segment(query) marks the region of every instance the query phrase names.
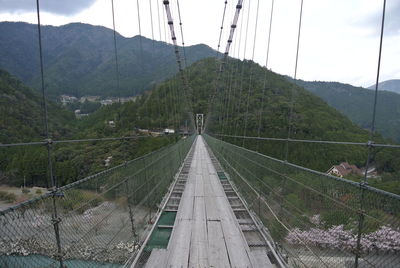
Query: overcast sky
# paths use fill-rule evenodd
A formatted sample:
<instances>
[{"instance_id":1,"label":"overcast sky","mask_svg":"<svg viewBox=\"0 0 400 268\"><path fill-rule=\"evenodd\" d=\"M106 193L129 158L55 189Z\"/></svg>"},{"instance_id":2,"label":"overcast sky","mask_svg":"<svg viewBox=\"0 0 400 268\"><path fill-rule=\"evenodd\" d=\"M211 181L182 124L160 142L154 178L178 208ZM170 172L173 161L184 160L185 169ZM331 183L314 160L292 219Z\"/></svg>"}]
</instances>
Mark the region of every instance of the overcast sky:
<instances>
[{"instance_id":1,"label":"overcast sky","mask_svg":"<svg viewBox=\"0 0 400 268\"><path fill-rule=\"evenodd\" d=\"M378 56L380 24L383 0L304 0L303 18L297 78L307 80L339 81L359 86L369 86L375 82ZM275 0L268 68L279 73L293 76L294 72L298 23L301 0ZM186 45L204 43L216 49L224 4L224 0L179 0L180 4L184 35ZM42 24L61 25L73 22L81 22L112 27L111 0L41 0L42 15L41 13ZM400 0L387 0L387 11L386 15L381 72L381 81L400 78ZM251 59L255 29L257 0L244 0L240 21L243 20L243 29L240 43L239 38L241 30L240 23L236 32L236 39L232 45L230 55L237 57ZM154 35L156 39L165 41L166 35L162 0L139 0L142 31L142 35L151 38L150 2L153 10ZM36 24L36 0L0 0L0 17L2 21L24 21ZM127 37L139 34L136 0L114 0L117 32ZM265 62L271 5L271 0L260 0L257 35L254 60L264 66ZM226 21L221 48L225 48L230 23L233 18L236 1L228 0ZM176 0L170 0L176 27L178 18ZM245 41L247 17L249 18L247 45ZM159 30L158 8L160 12L161 33ZM181 42L180 33L177 40Z\"/></svg>"}]
</instances>

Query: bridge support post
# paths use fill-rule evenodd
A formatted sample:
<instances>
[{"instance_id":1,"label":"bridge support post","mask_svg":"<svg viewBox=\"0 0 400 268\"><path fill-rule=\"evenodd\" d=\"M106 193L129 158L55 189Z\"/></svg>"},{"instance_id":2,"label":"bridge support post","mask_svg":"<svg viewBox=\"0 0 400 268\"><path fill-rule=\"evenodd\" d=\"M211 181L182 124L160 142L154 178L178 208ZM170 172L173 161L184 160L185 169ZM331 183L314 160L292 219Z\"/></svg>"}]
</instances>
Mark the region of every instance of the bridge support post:
<instances>
[{"instance_id":1,"label":"bridge support post","mask_svg":"<svg viewBox=\"0 0 400 268\"><path fill-rule=\"evenodd\" d=\"M150 180L149 182L150 176L149 177L147 169L148 167L146 162L146 158L144 156L143 160L143 164L145 176L145 180L146 188L147 193L150 193ZM149 209L149 215L148 222L152 221L151 220L151 207L150 200L147 196L146 199L147 197L147 202L146 202ZM151 163L151 160L150 161Z\"/></svg>"},{"instance_id":2,"label":"bridge support post","mask_svg":"<svg viewBox=\"0 0 400 268\"><path fill-rule=\"evenodd\" d=\"M47 145L46 143L47 148L48 158L48 167L50 175L50 178L52 186L52 206L53 210L51 222L53 226L55 234L57 250L57 255L56 253L54 257L58 260L60 264L60 268L64 268L63 261L63 257L61 243L59 224L61 222L61 218L58 215L56 198L58 197L62 197L64 193L60 192L59 192L57 184L56 178L54 175L52 155L52 151L53 151L52 145L53 143L51 139L47 139Z\"/></svg>"},{"instance_id":3,"label":"bridge support post","mask_svg":"<svg viewBox=\"0 0 400 268\"><path fill-rule=\"evenodd\" d=\"M204 114L196 114L196 123L197 131L199 135L202 134L203 130L204 118Z\"/></svg>"},{"instance_id":4,"label":"bridge support post","mask_svg":"<svg viewBox=\"0 0 400 268\"><path fill-rule=\"evenodd\" d=\"M365 181L360 183L361 192L360 201L360 208L358 211L359 219L358 217L358 222L357 239L355 253L355 259L354 268L358 268L359 264L359 259L361 256L361 243L362 231L364 227L364 207L365 187L366 183Z\"/></svg>"},{"instance_id":5,"label":"bridge support post","mask_svg":"<svg viewBox=\"0 0 400 268\"><path fill-rule=\"evenodd\" d=\"M131 205L130 201L129 184L127 179L125 182L125 187L127 198L127 202L128 206L129 216L131 224L131 228L132 234L135 240L136 238L136 230L135 230L133 214Z\"/></svg>"}]
</instances>

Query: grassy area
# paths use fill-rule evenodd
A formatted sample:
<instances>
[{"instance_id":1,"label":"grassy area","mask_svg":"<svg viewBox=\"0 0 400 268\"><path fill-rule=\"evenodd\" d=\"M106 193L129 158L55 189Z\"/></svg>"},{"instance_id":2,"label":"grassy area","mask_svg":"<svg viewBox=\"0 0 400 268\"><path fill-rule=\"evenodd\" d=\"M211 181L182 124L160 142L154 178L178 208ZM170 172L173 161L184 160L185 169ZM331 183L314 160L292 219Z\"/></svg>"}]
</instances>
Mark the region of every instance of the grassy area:
<instances>
[{"instance_id":1,"label":"grassy area","mask_svg":"<svg viewBox=\"0 0 400 268\"><path fill-rule=\"evenodd\" d=\"M3 201L7 202L8 203L14 203L16 201L17 197L14 193L10 193L5 191L0 191L0 200Z\"/></svg>"}]
</instances>

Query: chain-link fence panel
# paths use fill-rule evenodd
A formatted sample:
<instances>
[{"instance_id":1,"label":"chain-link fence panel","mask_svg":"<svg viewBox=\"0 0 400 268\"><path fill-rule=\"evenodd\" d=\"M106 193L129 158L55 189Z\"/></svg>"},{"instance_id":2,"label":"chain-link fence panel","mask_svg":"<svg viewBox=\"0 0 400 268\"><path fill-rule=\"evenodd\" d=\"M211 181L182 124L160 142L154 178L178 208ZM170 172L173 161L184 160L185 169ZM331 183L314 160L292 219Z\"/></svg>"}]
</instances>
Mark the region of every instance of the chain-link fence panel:
<instances>
[{"instance_id":1,"label":"chain-link fence panel","mask_svg":"<svg viewBox=\"0 0 400 268\"><path fill-rule=\"evenodd\" d=\"M275 246L287 260L289 267L398 267L400 263L400 196L358 183L311 170L269 157L247 149L206 136L206 141L239 190L241 195L252 208L268 230L269 235Z\"/></svg>"},{"instance_id":2,"label":"chain-link fence panel","mask_svg":"<svg viewBox=\"0 0 400 268\"><path fill-rule=\"evenodd\" d=\"M190 148L194 140L192 136L133 160L124 163L65 186L46 193L34 199L23 202L0 212L0 267L59 267L63 265L67 267L117 267L121 266L138 251L153 224L163 198Z\"/></svg>"}]
</instances>

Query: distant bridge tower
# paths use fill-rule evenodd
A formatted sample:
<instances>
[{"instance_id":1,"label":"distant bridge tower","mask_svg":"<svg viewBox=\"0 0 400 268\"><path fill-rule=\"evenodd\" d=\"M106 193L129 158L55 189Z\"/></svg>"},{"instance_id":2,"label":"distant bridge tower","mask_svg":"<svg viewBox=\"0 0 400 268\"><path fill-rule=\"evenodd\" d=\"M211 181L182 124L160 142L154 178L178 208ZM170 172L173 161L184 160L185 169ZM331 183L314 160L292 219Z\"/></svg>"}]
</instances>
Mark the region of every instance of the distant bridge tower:
<instances>
[{"instance_id":1,"label":"distant bridge tower","mask_svg":"<svg viewBox=\"0 0 400 268\"><path fill-rule=\"evenodd\" d=\"M198 134L202 134L203 125L204 121L204 115L202 114L196 114L196 120L197 130Z\"/></svg>"}]
</instances>

